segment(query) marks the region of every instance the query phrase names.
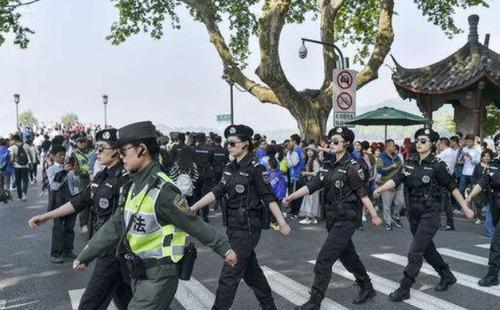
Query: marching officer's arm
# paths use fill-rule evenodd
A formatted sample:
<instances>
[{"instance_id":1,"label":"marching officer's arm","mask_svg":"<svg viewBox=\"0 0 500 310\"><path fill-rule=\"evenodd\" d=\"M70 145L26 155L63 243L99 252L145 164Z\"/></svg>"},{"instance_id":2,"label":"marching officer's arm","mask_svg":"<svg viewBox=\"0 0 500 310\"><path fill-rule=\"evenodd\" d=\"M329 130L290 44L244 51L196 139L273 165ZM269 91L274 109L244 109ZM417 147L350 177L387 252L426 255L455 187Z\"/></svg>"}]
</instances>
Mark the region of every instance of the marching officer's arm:
<instances>
[{"instance_id":1,"label":"marching officer's arm","mask_svg":"<svg viewBox=\"0 0 500 310\"><path fill-rule=\"evenodd\" d=\"M472 189L472 190L466 199L466 203L468 203L479 194L483 191L483 189L487 188L490 186L492 179L491 181L490 169L492 168L488 168L482 175L479 179L477 183Z\"/></svg>"},{"instance_id":2,"label":"marching officer's arm","mask_svg":"<svg viewBox=\"0 0 500 310\"><path fill-rule=\"evenodd\" d=\"M191 235L210 248L222 257L225 258L227 253L231 248L226 236L218 232L211 226L207 224L199 217L194 215L190 212L188 203L182 194L175 188L169 185L166 185L160 194L155 206L155 210L160 224L172 224Z\"/></svg>"},{"instance_id":3,"label":"marching officer's arm","mask_svg":"<svg viewBox=\"0 0 500 310\"><path fill-rule=\"evenodd\" d=\"M450 192L457 202L462 208L464 212L466 217L470 219L474 217L474 213L467 205L467 203L460 192L456 183L448 173L446 163L443 161L439 161L435 166L435 170L433 175L440 186L446 188Z\"/></svg>"},{"instance_id":4,"label":"marching officer's arm","mask_svg":"<svg viewBox=\"0 0 500 310\"><path fill-rule=\"evenodd\" d=\"M93 204L93 201L91 197L91 184L89 184L83 191L74 196L70 199L70 202L73 207L75 211L75 213L79 213L88 208Z\"/></svg>"},{"instance_id":5,"label":"marching officer's arm","mask_svg":"<svg viewBox=\"0 0 500 310\"><path fill-rule=\"evenodd\" d=\"M305 185L293 193L290 194L282 200L284 204L289 204L293 201L300 198L311 194L320 189L324 187L324 182L328 173L328 169L321 168L319 172Z\"/></svg>"},{"instance_id":6,"label":"marching officer's arm","mask_svg":"<svg viewBox=\"0 0 500 310\"><path fill-rule=\"evenodd\" d=\"M93 260L98 257L103 253L109 251L116 246L120 239L123 233L124 228L123 221L123 214L122 210L118 209L110 218L96 233L90 240L78 256L77 260L83 263L87 264Z\"/></svg>"},{"instance_id":7,"label":"marching officer's arm","mask_svg":"<svg viewBox=\"0 0 500 310\"><path fill-rule=\"evenodd\" d=\"M350 165L348 169L347 178L350 186L352 190L356 195L360 199L368 195L365 180L366 177L364 172L362 168L358 165Z\"/></svg>"}]
</instances>

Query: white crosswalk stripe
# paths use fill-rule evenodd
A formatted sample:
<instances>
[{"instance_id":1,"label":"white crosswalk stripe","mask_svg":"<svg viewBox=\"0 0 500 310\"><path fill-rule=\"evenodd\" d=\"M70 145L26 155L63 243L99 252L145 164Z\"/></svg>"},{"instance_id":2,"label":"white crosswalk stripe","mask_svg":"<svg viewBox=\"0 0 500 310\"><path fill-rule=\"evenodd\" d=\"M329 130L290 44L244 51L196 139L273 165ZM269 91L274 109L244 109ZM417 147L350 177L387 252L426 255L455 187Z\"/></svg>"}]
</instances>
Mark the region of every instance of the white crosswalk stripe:
<instances>
[{"instance_id":1,"label":"white crosswalk stripe","mask_svg":"<svg viewBox=\"0 0 500 310\"><path fill-rule=\"evenodd\" d=\"M477 284L480 278L478 278L451 270L457 279L457 283L464 286L486 293L492 295L500 297L500 286L488 287L482 287ZM372 256L401 266L407 266L407 258L401 255L396 254L392 253L386 253L382 254L372 254ZM427 274L435 276L439 276L430 265L424 263L420 271Z\"/></svg>"},{"instance_id":2,"label":"white crosswalk stripe","mask_svg":"<svg viewBox=\"0 0 500 310\"><path fill-rule=\"evenodd\" d=\"M296 305L304 304L309 298L309 289L305 286L291 279L284 275L269 268L265 266L261 266L272 290L279 295ZM322 303L321 310L347 310L347 308L331 300L332 299L325 298Z\"/></svg>"},{"instance_id":3,"label":"white crosswalk stripe","mask_svg":"<svg viewBox=\"0 0 500 310\"><path fill-rule=\"evenodd\" d=\"M179 281L178 288L175 297L180 304L186 309L190 310L191 309L201 310L206 309L208 310L212 308L215 299L215 295L202 285L198 280L197 280L193 278L189 281ZM73 310L77 309L84 291L84 289L78 289L76 290L70 290L69 293ZM108 310L117 310L112 303L108 308Z\"/></svg>"},{"instance_id":4,"label":"white crosswalk stripe","mask_svg":"<svg viewBox=\"0 0 500 310\"><path fill-rule=\"evenodd\" d=\"M442 255L448 256L451 257L461 260L481 265L486 266L488 266L488 259L481 256L479 256L451 249L445 248L438 248L438 252Z\"/></svg>"},{"instance_id":5,"label":"white crosswalk stripe","mask_svg":"<svg viewBox=\"0 0 500 310\"><path fill-rule=\"evenodd\" d=\"M211 292L196 279L192 277L190 281L179 281L179 285L175 297L180 304L187 310L192 309L211 309L214 303L215 299L215 295Z\"/></svg>"},{"instance_id":6,"label":"white crosswalk stripe","mask_svg":"<svg viewBox=\"0 0 500 310\"><path fill-rule=\"evenodd\" d=\"M461 310L467 310L455 304L454 304L411 288L411 298L404 301L406 303L420 309L433 310L448 310L452 309ZM399 287L399 283L386 279L370 272L368 272L375 290L385 295L388 295ZM332 271L336 274L353 281L355 280L354 276L344 268L340 262L336 262L336 264L332 267ZM312 264L315 264L315 261L308 261Z\"/></svg>"},{"instance_id":7,"label":"white crosswalk stripe","mask_svg":"<svg viewBox=\"0 0 500 310\"><path fill-rule=\"evenodd\" d=\"M490 244L478 244L474 246L482 248L486 249L490 249Z\"/></svg>"}]
</instances>

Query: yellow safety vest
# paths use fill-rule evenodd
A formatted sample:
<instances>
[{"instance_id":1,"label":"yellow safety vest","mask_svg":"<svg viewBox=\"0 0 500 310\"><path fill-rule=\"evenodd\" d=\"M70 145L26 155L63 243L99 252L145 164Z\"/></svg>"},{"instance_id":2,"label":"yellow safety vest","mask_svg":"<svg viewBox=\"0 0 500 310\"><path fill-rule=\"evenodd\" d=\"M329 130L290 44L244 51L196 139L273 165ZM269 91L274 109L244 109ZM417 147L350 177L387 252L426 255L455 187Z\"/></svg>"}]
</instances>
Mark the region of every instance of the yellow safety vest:
<instances>
[{"instance_id":1,"label":"yellow safety vest","mask_svg":"<svg viewBox=\"0 0 500 310\"><path fill-rule=\"evenodd\" d=\"M155 211L155 204L161 190L166 182L174 184L172 180L165 174L161 172L157 174L161 179L160 185L148 190L149 185L146 185L134 198L132 195L135 183L129 190L124 210L124 220L127 228L131 218L135 215L135 220L131 225L127 235L127 239L131 249L134 253L143 258L157 258L170 257L173 262L177 262L183 257L185 244L188 234L172 224L164 225L160 225L157 219Z\"/></svg>"}]
</instances>

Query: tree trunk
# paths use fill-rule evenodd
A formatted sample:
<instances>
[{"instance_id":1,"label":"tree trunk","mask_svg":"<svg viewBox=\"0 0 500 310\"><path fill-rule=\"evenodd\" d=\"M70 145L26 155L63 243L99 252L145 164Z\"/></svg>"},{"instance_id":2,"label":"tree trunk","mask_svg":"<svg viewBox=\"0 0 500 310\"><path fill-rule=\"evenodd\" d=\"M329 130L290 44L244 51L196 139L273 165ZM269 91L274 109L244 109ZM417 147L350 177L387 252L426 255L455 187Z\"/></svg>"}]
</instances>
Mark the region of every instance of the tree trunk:
<instances>
[{"instance_id":1,"label":"tree trunk","mask_svg":"<svg viewBox=\"0 0 500 310\"><path fill-rule=\"evenodd\" d=\"M306 100L307 104L302 104L298 109L291 108L289 109L292 115L296 120L302 138L308 140L313 138L318 144L326 132L326 126L329 113L331 109L331 104L329 109L325 110L325 103L321 103L317 101L312 101Z\"/></svg>"}]
</instances>

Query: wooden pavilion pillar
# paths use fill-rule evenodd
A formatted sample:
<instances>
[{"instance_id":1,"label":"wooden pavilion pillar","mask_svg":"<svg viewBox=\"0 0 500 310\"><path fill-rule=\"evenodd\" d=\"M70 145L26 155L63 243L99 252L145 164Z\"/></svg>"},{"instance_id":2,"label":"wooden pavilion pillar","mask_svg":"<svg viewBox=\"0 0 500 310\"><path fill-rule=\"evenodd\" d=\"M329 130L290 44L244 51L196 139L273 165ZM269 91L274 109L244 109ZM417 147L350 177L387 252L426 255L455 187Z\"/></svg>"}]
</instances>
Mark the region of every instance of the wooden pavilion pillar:
<instances>
[{"instance_id":1,"label":"wooden pavilion pillar","mask_svg":"<svg viewBox=\"0 0 500 310\"><path fill-rule=\"evenodd\" d=\"M481 104L482 98L482 94L485 87L485 83L486 82L482 81L478 83L476 96L474 96L474 99L472 107L473 117L473 134L476 136L481 136L481 130L482 112L482 108Z\"/></svg>"}]
</instances>

